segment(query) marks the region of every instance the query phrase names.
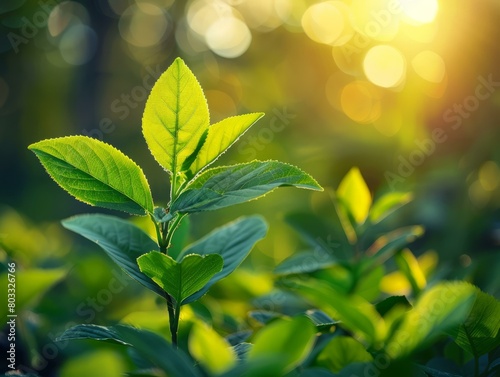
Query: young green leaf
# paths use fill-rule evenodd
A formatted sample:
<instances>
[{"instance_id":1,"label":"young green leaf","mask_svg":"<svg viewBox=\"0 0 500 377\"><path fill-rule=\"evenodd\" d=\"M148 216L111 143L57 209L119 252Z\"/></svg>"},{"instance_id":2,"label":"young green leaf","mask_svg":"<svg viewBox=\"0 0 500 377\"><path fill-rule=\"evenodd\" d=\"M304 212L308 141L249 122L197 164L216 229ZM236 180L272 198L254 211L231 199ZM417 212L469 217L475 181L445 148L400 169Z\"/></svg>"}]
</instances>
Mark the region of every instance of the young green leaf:
<instances>
[{"instance_id":1,"label":"young green leaf","mask_svg":"<svg viewBox=\"0 0 500 377\"><path fill-rule=\"evenodd\" d=\"M202 136L209 126L209 113L207 103L202 90L195 76L181 59L177 58L167 70L160 77L152 89L145 106L142 123L142 130L148 146L153 156L161 166L175 175L180 172L184 162L196 149Z\"/></svg>"},{"instance_id":2,"label":"young green leaf","mask_svg":"<svg viewBox=\"0 0 500 377\"><path fill-rule=\"evenodd\" d=\"M293 254L278 265L274 270L274 274L280 275L301 274L308 273L333 266L337 263L336 259L331 255L325 252L315 252L310 251L306 252L302 252L297 254Z\"/></svg>"},{"instance_id":3,"label":"young green leaf","mask_svg":"<svg viewBox=\"0 0 500 377\"><path fill-rule=\"evenodd\" d=\"M500 302L493 297L481 291L476 287L474 287L475 293L475 300L471 310L465 321L459 326L447 332L455 339L456 343L465 350L477 357L487 353L500 346Z\"/></svg>"},{"instance_id":4,"label":"young green leaf","mask_svg":"<svg viewBox=\"0 0 500 377\"><path fill-rule=\"evenodd\" d=\"M391 338L386 347L387 354L392 358L401 358L407 356L416 350L423 347L445 331L452 330L464 322L470 311L475 298L475 287L465 282L444 282L434 286L422 295L412 309L406 313L402 323Z\"/></svg>"},{"instance_id":5,"label":"young green leaf","mask_svg":"<svg viewBox=\"0 0 500 377\"><path fill-rule=\"evenodd\" d=\"M220 374L233 366L236 362L236 355L233 349L228 342L213 329L204 323L198 322L194 324L189 337L189 350L191 355L202 365L209 371L214 374Z\"/></svg>"},{"instance_id":6,"label":"young green leaf","mask_svg":"<svg viewBox=\"0 0 500 377\"><path fill-rule=\"evenodd\" d=\"M271 323L259 331L254 338L254 345L248 355L248 361L250 369L255 364L266 361L269 362L272 369L276 370L276 376L285 374L300 364L307 356L312 349L315 338L316 328L308 318L304 317L296 317L290 320L284 319L279 319Z\"/></svg>"},{"instance_id":7,"label":"young green leaf","mask_svg":"<svg viewBox=\"0 0 500 377\"><path fill-rule=\"evenodd\" d=\"M357 223L360 224L364 222L368 214L372 202L372 198L369 190L358 168L357 167L353 167L342 180L336 192L338 198L347 208L347 209Z\"/></svg>"},{"instance_id":8,"label":"young green leaf","mask_svg":"<svg viewBox=\"0 0 500 377\"><path fill-rule=\"evenodd\" d=\"M207 137L190 169L192 175L194 175L212 163L243 135L256 121L265 115L262 113L251 113L227 118L209 127Z\"/></svg>"},{"instance_id":9,"label":"young green leaf","mask_svg":"<svg viewBox=\"0 0 500 377\"><path fill-rule=\"evenodd\" d=\"M372 342L383 339L386 329L381 317L370 303L358 296L349 296L339 292L331 286L317 279L289 279L282 282L285 287L304 296L308 300L333 318L341 321L344 327Z\"/></svg>"},{"instance_id":10,"label":"young green leaf","mask_svg":"<svg viewBox=\"0 0 500 377\"><path fill-rule=\"evenodd\" d=\"M276 161L254 161L248 163L214 168L207 170L200 174L172 204L171 212L190 213L217 209L245 202L262 196L278 187L289 186L320 191L322 190L321 186L310 176L296 167L291 165Z\"/></svg>"},{"instance_id":11,"label":"young green leaf","mask_svg":"<svg viewBox=\"0 0 500 377\"><path fill-rule=\"evenodd\" d=\"M338 372L351 363L360 362L369 362L373 360L373 357L368 353L363 345L352 337L344 336L336 336L328 344L320 353L317 358L317 364L326 368L334 372Z\"/></svg>"},{"instance_id":12,"label":"young green leaf","mask_svg":"<svg viewBox=\"0 0 500 377\"><path fill-rule=\"evenodd\" d=\"M176 259L178 261L190 254L205 255L214 254L218 254L224 259L224 265L222 270L214 275L204 287L184 300L186 304L195 301L204 295L212 285L224 278L234 271L243 261L248 255L255 244L266 235L267 229L267 225L260 215L240 218L213 231L211 233L185 248Z\"/></svg>"},{"instance_id":13,"label":"young green leaf","mask_svg":"<svg viewBox=\"0 0 500 377\"><path fill-rule=\"evenodd\" d=\"M140 272L136 261L138 257L152 250L158 250L158 245L143 231L131 223L122 219L107 215L92 214L72 217L62 221L62 225L66 228L84 237L100 246L113 261L131 277L149 289L163 297L165 293L149 278Z\"/></svg>"},{"instance_id":14,"label":"young green leaf","mask_svg":"<svg viewBox=\"0 0 500 377\"><path fill-rule=\"evenodd\" d=\"M138 215L142 215L153 212L153 203L149 185L143 172L132 160L110 145L98 140L83 136L71 136L45 140L30 145L29 149L35 153L51 177L65 190L79 200L88 204L115 210L119 210Z\"/></svg>"},{"instance_id":15,"label":"young green leaf","mask_svg":"<svg viewBox=\"0 0 500 377\"><path fill-rule=\"evenodd\" d=\"M389 192L376 200L371 209L369 214L369 218L371 223L375 224L380 222L386 218L390 215L395 211L411 201L413 197L411 193L403 192Z\"/></svg>"},{"instance_id":16,"label":"young green leaf","mask_svg":"<svg viewBox=\"0 0 500 377\"><path fill-rule=\"evenodd\" d=\"M184 304L184 300L204 287L216 273L222 270L223 264L223 260L221 256L217 254L210 254L203 256L193 254L185 256L180 262L177 262L169 256L156 251L153 251L149 253L141 256L137 260L140 270L154 281L166 292L173 297L178 305Z\"/></svg>"}]
</instances>

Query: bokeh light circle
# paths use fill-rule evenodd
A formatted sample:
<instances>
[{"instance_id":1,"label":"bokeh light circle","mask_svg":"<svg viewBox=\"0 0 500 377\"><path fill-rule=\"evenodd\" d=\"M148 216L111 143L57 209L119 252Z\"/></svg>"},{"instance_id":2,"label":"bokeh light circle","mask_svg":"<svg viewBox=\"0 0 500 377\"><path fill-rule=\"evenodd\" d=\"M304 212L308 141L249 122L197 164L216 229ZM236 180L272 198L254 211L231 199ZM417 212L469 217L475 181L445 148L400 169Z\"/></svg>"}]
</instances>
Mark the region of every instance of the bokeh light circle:
<instances>
[{"instance_id":1,"label":"bokeh light circle","mask_svg":"<svg viewBox=\"0 0 500 377\"><path fill-rule=\"evenodd\" d=\"M222 17L215 21L208 29L205 36L205 41L211 50L218 55L227 58L235 58L242 55L249 47L252 39L251 33L247 25L241 20L235 17Z\"/></svg>"},{"instance_id":2,"label":"bokeh light circle","mask_svg":"<svg viewBox=\"0 0 500 377\"><path fill-rule=\"evenodd\" d=\"M419 53L413 58L411 64L416 73L425 80L429 82L438 84L442 82L444 78L446 73L446 69L445 64L441 56L434 52L429 50L427 50Z\"/></svg>"},{"instance_id":3,"label":"bokeh light circle","mask_svg":"<svg viewBox=\"0 0 500 377\"><path fill-rule=\"evenodd\" d=\"M366 124L372 123L380 117L381 113L381 105L380 94L377 88L365 81L355 81L346 85L343 89L341 95L341 104L343 112L351 119L359 123Z\"/></svg>"},{"instance_id":4,"label":"bokeh light circle","mask_svg":"<svg viewBox=\"0 0 500 377\"><path fill-rule=\"evenodd\" d=\"M302 18L302 26L307 36L316 42L326 44L333 44L341 35L344 29L344 14L338 9L333 1L325 2L314 4L307 9Z\"/></svg>"},{"instance_id":5,"label":"bokeh light circle","mask_svg":"<svg viewBox=\"0 0 500 377\"><path fill-rule=\"evenodd\" d=\"M378 86L385 88L394 88L399 86L404 81L406 73L406 61L402 53L397 49L391 46L385 45L379 45L371 48L366 54L363 63L363 69L369 81Z\"/></svg>"}]
</instances>

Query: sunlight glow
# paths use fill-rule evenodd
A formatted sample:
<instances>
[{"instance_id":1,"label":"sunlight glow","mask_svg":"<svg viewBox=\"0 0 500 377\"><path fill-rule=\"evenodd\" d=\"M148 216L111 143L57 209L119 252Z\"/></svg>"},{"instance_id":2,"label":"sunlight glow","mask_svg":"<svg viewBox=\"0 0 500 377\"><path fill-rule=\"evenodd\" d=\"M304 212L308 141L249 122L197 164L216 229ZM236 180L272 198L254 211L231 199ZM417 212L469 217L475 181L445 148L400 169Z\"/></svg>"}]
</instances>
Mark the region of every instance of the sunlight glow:
<instances>
[{"instance_id":1,"label":"sunlight glow","mask_svg":"<svg viewBox=\"0 0 500 377\"><path fill-rule=\"evenodd\" d=\"M213 23L207 31L205 37L206 43L213 52L220 56L227 58L234 58L243 54L249 48L252 38L252 36L248 27L244 22L237 18L233 17L222 17Z\"/></svg>"},{"instance_id":2,"label":"sunlight glow","mask_svg":"<svg viewBox=\"0 0 500 377\"><path fill-rule=\"evenodd\" d=\"M372 48L367 52L363 62L363 66L365 74L369 80L376 85L386 88L394 88L399 86L404 81L406 73L406 62L404 57L400 51L392 46L384 45L380 45Z\"/></svg>"},{"instance_id":3,"label":"sunlight glow","mask_svg":"<svg viewBox=\"0 0 500 377\"><path fill-rule=\"evenodd\" d=\"M420 24L430 23L435 19L438 12L438 4L437 0L421 0L417 1L413 0L400 0L404 13L410 20Z\"/></svg>"},{"instance_id":4,"label":"sunlight glow","mask_svg":"<svg viewBox=\"0 0 500 377\"><path fill-rule=\"evenodd\" d=\"M341 96L341 103L342 109L347 116L358 123L367 124L372 123L380 117L381 113L381 108L380 95L376 87L367 82L361 81L355 81L346 85L342 91Z\"/></svg>"},{"instance_id":5,"label":"sunlight glow","mask_svg":"<svg viewBox=\"0 0 500 377\"><path fill-rule=\"evenodd\" d=\"M307 36L316 42L326 44L333 44L341 35L344 28L344 15L335 5L334 1L327 1L329 2L318 3L311 6L307 9L302 18L302 26Z\"/></svg>"}]
</instances>

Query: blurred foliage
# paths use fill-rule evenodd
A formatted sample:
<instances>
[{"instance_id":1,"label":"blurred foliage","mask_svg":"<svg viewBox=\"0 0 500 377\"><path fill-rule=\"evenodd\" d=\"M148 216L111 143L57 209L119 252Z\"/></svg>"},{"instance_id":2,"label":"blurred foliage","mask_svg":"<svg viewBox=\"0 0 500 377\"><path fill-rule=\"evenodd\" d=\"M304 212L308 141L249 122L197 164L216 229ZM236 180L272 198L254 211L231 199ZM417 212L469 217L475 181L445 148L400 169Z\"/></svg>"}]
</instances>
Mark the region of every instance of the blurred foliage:
<instances>
[{"instance_id":1,"label":"blurred foliage","mask_svg":"<svg viewBox=\"0 0 500 377\"><path fill-rule=\"evenodd\" d=\"M38 297L27 301L20 322L18 363L43 372L43 376L70 375L82 365L107 362L110 377L130 368L132 359L122 347L83 342L55 344L54 338L76 323L108 324L122 321L164 334L167 326L153 295L127 278L89 242L74 238L59 225L59 219L90 210L54 186L25 146L37 140L71 134L88 134L124 149L147 172L154 195L167 201L168 185L160 168L144 150L139 127L147 93L157 77L178 55L183 57L206 89L213 122L238 113L265 111L267 116L221 159L221 163L242 162L258 156L293 162L309 172L332 193L352 166L358 166L374 201L382 207L391 203L393 192L412 192L413 200L384 221L387 230L420 224L426 233L384 265L385 275L376 270L366 277L366 289L357 292L362 299L373 302L378 295L417 294L445 279L464 279L497 298L500 294L500 257L500 165L499 142L500 92L497 85L484 86L484 81L500 82L499 5L497 0L451 2L425 1L424 12L408 8L385 25L384 1L330 1L318 8L319 1L307 0L215 0L177 1L171 0L33 1L3 0L0 5L0 203L0 257L3 265L12 260L16 261L20 277L47 273L45 286L32 283ZM184 240L192 241L240 215L261 212L271 226L267 237L256 246L241 270L212 287L210 295L183 313L182 326L186 340L195 317L210 323L223 335L264 325L246 314L251 310L279 311L287 316L310 308L304 301L274 288L272 271L281 261L312 247L281 220L300 212L328 222L333 218L332 198L328 194L284 191L280 194L213 214L194 215ZM464 365L473 357L451 342L439 346L442 355ZM330 266L315 277L330 282L348 276L344 266ZM348 340L351 358L365 361L357 345ZM223 35L243 37L226 50ZM322 364L340 367L336 360L321 356ZM373 204L368 220L379 217ZM220 27L233 31L220 36ZM390 70L379 73L385 61ZM1 351L7 347L2 332Z\"/></svg>"}]
</instances>

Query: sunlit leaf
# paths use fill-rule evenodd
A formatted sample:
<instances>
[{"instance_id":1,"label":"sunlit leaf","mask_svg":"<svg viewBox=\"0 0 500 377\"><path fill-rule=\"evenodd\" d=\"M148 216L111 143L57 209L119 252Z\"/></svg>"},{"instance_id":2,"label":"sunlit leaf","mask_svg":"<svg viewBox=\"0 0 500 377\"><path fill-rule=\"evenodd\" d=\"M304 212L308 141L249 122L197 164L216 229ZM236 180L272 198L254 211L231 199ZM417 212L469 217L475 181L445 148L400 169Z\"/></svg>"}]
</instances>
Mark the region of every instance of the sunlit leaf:
<instances>
[{"instance_id":1,"label":"sunlit leaf","mask_svg":"<svg viewBox=\"0 0 500 377\"><path fill-rule=\"evenodd\" d=\"M278 370L284 373L291 370L300 364L305 358L311 350L314 342L316 329L310 320L305 317L296 317L290 320L282 319L276 320L259 331L254 338L254 345L249 352L248 357L249 365L260 362L266 359Z\"/></svg>"},{"instance_id":2,"label":"sunlit leaf","mask_svg":"<svg viewBox=\"0 0 500 377\"><path fill-rule=\"evenodd\" d=\"M60 138L44 140L30 145L29 147L37 156L51 177L65 190L79 200L88 204L105 208L124 211L132 214L141 215L153 212L153 201L147 180L141 169L129 158L112 146L98 140L83 136L70 136Z\"/></svg>"},{"instance_id":3,"label":"sunlit leaf","mask_svg":"<svg viewBox=\"0 0 500 377\"><path fill-rule=\"evenodd\" d=\"M223 264L223 258L217 254L209 254L204 256L193 254L187 255L179 263L169 256L156 251L154 251L143 255L138 258L137 262L141 271L148 276L162 288L166 292L173 297L178 304L182 305L185 299L205 286L216 273L222 270Z\"/></svg>"},{"instance_id":4,"label":"sunlit leaf","mask_svg":"<svg viewBox=\"0 0 500 377\"><path fill-rule=\"evenodd\" d=\"M427 284L425 276L419 265L418 261L411 251L409 249L405 249L397 253L395 257L396 264L398 265L399 269L407 279L412 287L413 291L417 296L420 292Z\"/></svg>"},{"instance_id":5,"label":"sunlit leaf","mask_svg":"<svg viewBox=\"0 0 500 377\"><path fill-rule=\"evenodd\" d=\"M296 167L291 165L276 161L254 161L249 163L213 168L205 171L199 175L177 199L171 206L171 212L190 213L217 209L245 202L262 196L278 187L289 186L320 191L323 190L313 178Z\"/></svg>"},{"instance_id":6,"label":"sunlit leaf","mask_svg":"<svg viewBox=\"0 0 500 377\"><path fill-rule=\"evenodd\" d=\"M336 192L338 198L346 207L348 211L353 217L355 221L359 224L364 222L368 214L372 201L372 197L367 185L360 172L357 167L353 167L342 180Z\"/></svg>"},{"instance_id":7,"label":"sunlit leaf","mask_svg":"<svg viewBox=\"0 0 500 377\"><path fill-rule=\"evenodd\" d=\"M202 90L195 76L181 59L177 58L167 70L160 77L152 89L145 106L142 122L142 130L148 146L153 156L162 167L173 173L179 173L184 162L196 149L200 139L208 127L209 123L209 115L207 103Z\"/></svg>"},{"instance_id":8,"label":"sunlit leaf","mask_svg":"<svg viewBox=\"0 0 500 377\"><path fill-rule=\"evenodd\" d=\"M475 299L475 287L465 282L443 282L424 292L412 309L405 316L402 323L391 338L386 347L386 351L390 357L395 358L406 356L418 349L422 348L444 332L455 328L466 320Z\"/></svg>"},{"instance_id":9,"label":"sunlit leaf","mask_svg":"<svg viewBox=\"0 0 500 377\"><path fill-rule=\"evenodd\" d=\"M459 326L447 332L453 336L456 343L465 350L477 357L487 353L500 346L500 302L492 296L485 293L474 287L475 293L475 299L471 310L465 321Z\"/></svg>"},{"instance_id":10,"label":"sunlit leaf","mask_svg":"<svg viewBox=\"0 0 500 377\"><path fill-rule=\"evenodd\" d=\"M194 175L201 170L212 163L234 143L258 120L265 115L262 113L252 113L226 118L219 122L210 126L208 132L205 142L198 153L190 169L192 175Z\"/></svg>"},{"instance_id":11,"label":"sunlit leaf","mask_svg":"<svg viewBox=\"0 0 500 377\"><path fill-rule=\"evenodd\" d=\"M236 361L236 355L229 343L214 330L206 324L197 321L194 325L190 333L189 340L189 351L194 358L209 371L216 374L221 373L232 367Z\"/></svg>"},{"instance_id":12,"label":"sunlit leaf","mask_svg":"<svg viewBox=\"0 0 500 377\"><path fill-rule=\"evenodd\" d=\"M86 377L90 376L97 377L122 377L126 371L126 366L125 362L121 356L115 352L110 350L100 350L88 352L80 356L73 357L63 364L58 375L61 377Z\"/></svg>"},{"instance_id":13,"label":"sunlit leaf","mask_svg":"<svg viewBox=\"0 0 500 377\"><path fill-rule=\"evenodd\" d=\"M191 254L205 255L212 254L218 254L224 259L224 265L222 270L213 276L207 284L201 289L186 299L184 303L189 303L196 300L205 294L212 285L231 274L242 262L250 252L255 244L266 235L267 229L267 225L263 219L259 216L251 216L249 217L243 217L214 230L210 233L196 242L186 247L178 256L177 261L181 260L185 256Z\"/></svg>"},{"instance_id":14,"label":"sunlit leaf","mask_svg":"<svg viewBox=\"0 0 500 377\"><path fill-rule=\"evenodd\" d=\"M386 218L398 209L408 203L413 199L413 195L411 193L403 192L389 192L381 197L373 204L369 214L369 218L372 223L376 223L380 222Z\"/></svg>"},{"instance_id":15,"label":"sunlit leaf","mask_svg":"<svg viewBox=\"0 0 500 377\"><path fill-rule=\"evenodd\" d=\"M385 327L381 317L370 303L358 296L349 296L339 292L332 287L319 280L313 279L290 279L281 283L287 288L302 295L309 301L336 320L340 320L342 326L372 342L383 338L385 331Z\"/></svg>"},{"instance_id":16,"label":"sunlit leaf","mask_svg":"<svg viewBox=\"0 0 500 377\"><path fill-rule=\"evenodd\" d=\"M334 372L338 372L349 364L357 362L368 362L373 360L373 357L368 353L363 345L353 338L345 336L337 336L332 339L318 356L317 361L318 365L329 369Z\"/></svg>"},{"instance_id":17,"label":"sunlit leaf","mask_svg":"<svg viewBox=\"0 0 500 377\"><path fill-rule=\"evenodd\" d=\"M92 214L72 217L62 221L62 225L66 228L84 237L100 246L113 261L131 277L146 287L159 295L164 296L164 292L149 278L140 271L136 261L138 257L152 250L158 250L158 245L143 231L131 223L122 219L116 217L105 215Z\"/></svg>"},{"instance_id":18,"label":"sunlit leaf","mask_svg":"<svg viewBox=\"0 0 500 377\"><path fill-rule=\"evenodd\" d=\"M381 316L384 316L395 307L402 307L408 310L412 308L411 304L408 301L405 296L391 296L378 303L374 306Z\"/></svg>"}]
</instances>

